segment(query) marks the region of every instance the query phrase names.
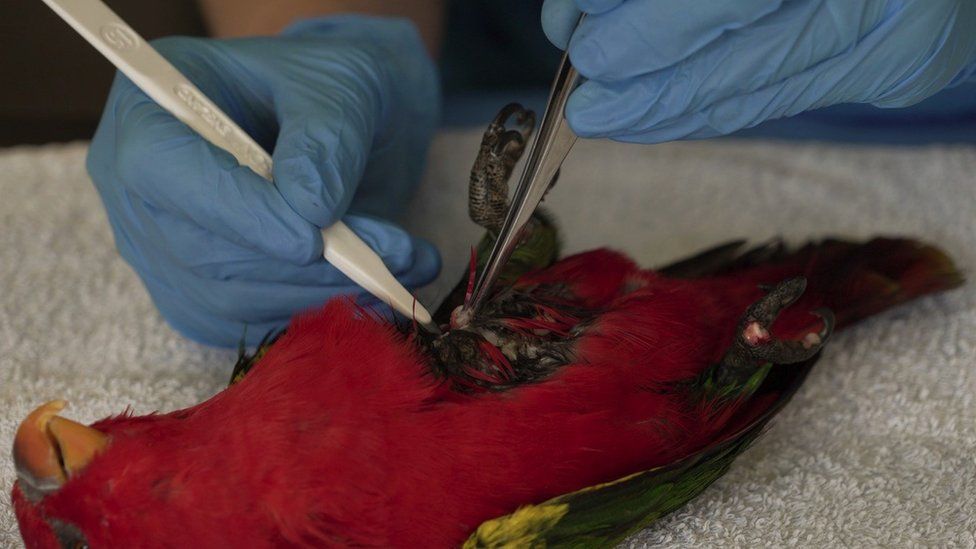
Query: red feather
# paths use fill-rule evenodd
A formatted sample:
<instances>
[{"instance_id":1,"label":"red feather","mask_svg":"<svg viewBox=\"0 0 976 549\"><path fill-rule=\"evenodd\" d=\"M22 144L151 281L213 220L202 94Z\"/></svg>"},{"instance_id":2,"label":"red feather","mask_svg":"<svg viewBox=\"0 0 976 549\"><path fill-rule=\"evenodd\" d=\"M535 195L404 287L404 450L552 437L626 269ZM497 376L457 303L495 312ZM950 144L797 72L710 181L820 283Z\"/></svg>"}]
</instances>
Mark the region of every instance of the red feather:
<instances>
[{"instance_id":1,"label":"red feather","mask_svg":"<svg viewBox=\"0 0 976 549\"><path fill-rule=\"evenodd\" d=\"M904 240L899 245L803 251L777 264L735 269L720 276L681 280L638 269L630 259L605 249L576 255L518 281L519 288L556 283L567 285L579 306L601 311L576 343L575 361L542 380L501 391L457 392L448 380L437 379L416 345L390 326L340 299L298 319L243 380L198 406L168 414L108 418L93 425L111 437L110 447L58 491L33 504L15 487L14 498L22 534L30 547L53 547L49 526L54 520L78 527L93 547L172 546L215 547L348 545L422 547L458 545L482 522L530 503L673 461L712 443L730 414L715 414L688 392L689 382L724 356L743 311L764 293L758 287L804 273L811 279L806 296L783 315L774 330L781 336L802 334L820 321L805 311L825 304L833 306L844 323L921 293L950 286L952 280ZM539 309L543 320L514 322L513 327L566 333L580 321L564 311ZM497 348L482 349L498 367L494 382L510 378L513 366ZM754 416L770 403L751 402Z\"/></svg>"}]
</instances>

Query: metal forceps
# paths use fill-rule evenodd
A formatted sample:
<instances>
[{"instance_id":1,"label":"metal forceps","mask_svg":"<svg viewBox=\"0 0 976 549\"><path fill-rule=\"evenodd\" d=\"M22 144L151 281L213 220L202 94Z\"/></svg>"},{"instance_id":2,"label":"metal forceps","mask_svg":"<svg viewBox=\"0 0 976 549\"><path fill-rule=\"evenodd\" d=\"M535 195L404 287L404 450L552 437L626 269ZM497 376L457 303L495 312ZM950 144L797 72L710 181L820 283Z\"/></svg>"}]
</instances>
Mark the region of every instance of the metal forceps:
<instances>
[{"instance_id":1,"label":"metal forceps","mask_svg":"<svg viewBox=\"0 0 976 549\"><path fill-rule=\"evenodd\" d=\"M465 312L468 317L473 316L483 303L500 274L503 267L518 244L524 228L551 185L561 165L578 138L565 121L564 111L569 95L575 89L579 76L565 53L551 89L547 104L537 136L533 142L511 204L500 232L494 244L484 269L477 280L472 299Z\"/></svg>"}]
</instances>

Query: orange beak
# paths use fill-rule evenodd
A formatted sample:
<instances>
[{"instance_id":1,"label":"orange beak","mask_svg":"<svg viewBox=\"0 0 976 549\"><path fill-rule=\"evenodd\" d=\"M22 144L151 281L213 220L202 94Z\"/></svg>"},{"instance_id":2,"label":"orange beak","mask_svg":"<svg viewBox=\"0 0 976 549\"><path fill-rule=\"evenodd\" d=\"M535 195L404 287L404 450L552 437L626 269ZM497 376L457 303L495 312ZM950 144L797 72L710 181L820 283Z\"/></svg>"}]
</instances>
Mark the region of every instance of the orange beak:
<instances>
[{"instance_id":1,"label":"orange beak","mask_svg":"<svg viewBox=\"0 0 976 549\"><path fill-rule=\"evenodd\" d=\"M33 411L20 425L15 436L13 451L14 463L20 480L42 496L55 491L69 479L81 472L108 444L108 436L99 431L56 415L67 406L67 401L55 400L44 404Z\"/></svg>"}]
</instances>

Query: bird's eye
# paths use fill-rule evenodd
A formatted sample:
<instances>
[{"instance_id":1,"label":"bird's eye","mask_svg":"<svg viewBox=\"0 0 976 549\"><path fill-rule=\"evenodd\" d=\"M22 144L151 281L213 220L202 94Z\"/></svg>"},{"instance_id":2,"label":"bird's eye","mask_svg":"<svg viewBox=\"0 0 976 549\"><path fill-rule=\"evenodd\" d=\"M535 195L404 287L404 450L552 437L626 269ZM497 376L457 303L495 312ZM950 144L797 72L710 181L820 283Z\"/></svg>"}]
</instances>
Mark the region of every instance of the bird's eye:
<instances>
[{"instance_id":1,"label":"bird's eye","mask_svg":"<svg viewBox=\"0 0 976 549\"><path fill-rule=\"evenodd\" d=\"M47 518L46 520L59 543L62 549L88 549L89 545L86 538L80 529L68 523L55 519Z\"/></svg>"}]
</instances>

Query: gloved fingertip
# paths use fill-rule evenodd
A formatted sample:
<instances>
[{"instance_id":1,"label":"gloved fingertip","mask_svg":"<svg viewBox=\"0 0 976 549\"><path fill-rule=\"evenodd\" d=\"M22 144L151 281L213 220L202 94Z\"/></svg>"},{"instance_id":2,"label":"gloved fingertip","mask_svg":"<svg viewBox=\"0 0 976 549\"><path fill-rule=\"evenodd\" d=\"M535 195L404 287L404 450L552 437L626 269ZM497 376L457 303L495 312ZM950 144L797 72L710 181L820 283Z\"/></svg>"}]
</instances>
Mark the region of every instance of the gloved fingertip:
<instances>
[{"instance_id":1,"label":"gloved fingertip","mask_svg":"<svg viewBox=\"0 0 976 549\"><path fill-rule=\"evenodd\" d=\"M358 215L349 215L344 219L348 226L381 257L387 267L403 284L415 286L425 284L437 276L441 267L441 259L438 250L427 240L414 237L398 226L379 219Z\"/></svg>"},{"instance_id":2,"label":"gloved fingertip","mask_svg":"<svg viewBox=\"0 0 976 549\"><path fill-rule=\"evenodd\" d=\"M376 250L391 273L398 275L410 271L413 267L416 260L415 249L412 240L405 232L401 237L394 237L381 244L382 249Z\"/></svg>"},{"instance_id":3,"label":"gloved fingertip","mask_svg":"<svg viewBox=\"0 0 976 549\"><path fill-rule=\"evenodd\" d=\"M607 70L610 65L607 54L599 38L592 32L594 28L584 25L572 35L569 45L569 54L573 67L584 77L588 79L605 80L607 75Z\"/></svg>"},{"instance_id":4,"label":"gloved fingertip","mask_svg":"<svg viewBox=\"0 0 976 549\"><path fill-rule=\"evenodd\" d=\"M405 231L396 225L374 217L362 215L347 215L344 220L347 226L379 255L389 270L395 274L400 271L408 268L414 261L412 237Z\"/></svg>"},{"instance_id":5,"label":"gloved fingertip","mask_svg":"<svg viewBox=\"0 0 976 549\"><path fill-rule=\"evenodd\" d=\"M598 14L607 12L619 6L625 0L576 0L576 4L582 12L589 14Z\"/></svg>"},{"instance_id":6,"label":"gloved fingertip","mask_svg":"<svg viewBox=\"0 0 976 549\"><path fill-rule=\"evenodd\" d=\"M413 238L414 258L413 264L410 271L401 275L401 282L405 285L411 287L416 287L426 285L435 279L439 275L442 268L442 259L440 254L436 247L430 242L425 239L419 238Z\"/></svg>"},{"instance_id":7,"label":"gloved fingertip","mask_svg":"<svg viewBox=\"0 0 976 549\"><path fill-rule=\"evenodd\" d=\"M565 109L566 119L571 129L580 137L588 138L601 137L608 134L613 128L608 125L609 120L601 107L604 101L610 100L601 90L588 81L581 85L570 95Z\"/></svg>"},{"instance_id":8,"label":"gloved fingertip","mask_svg":"<svg viewBox=\"0 0 976 549\"><path fill-rule=\"evenodd\" d=\"M564 51L567 47L581 13L573 0L545 0L541 12L541 20L545 36L558 48Z\"/></svg>"},{"instance_id":9,"label":"gloved fingertip","mask_svg":"<svg viewBox=\"0 0 976 549\"><path fill-rule=\"evenodd\" d=\"M686 134L681 134L669 129L653 130L638 133L628 133L614 136L609 139L620 143L641 144L647 145L656 144L679 140L685 138Z\"/></svg>"}]
</instances>

